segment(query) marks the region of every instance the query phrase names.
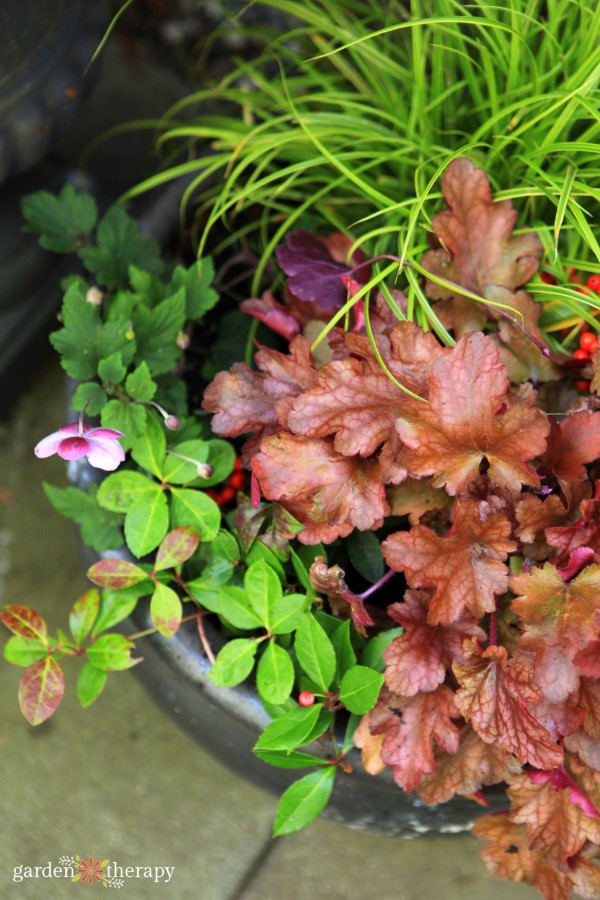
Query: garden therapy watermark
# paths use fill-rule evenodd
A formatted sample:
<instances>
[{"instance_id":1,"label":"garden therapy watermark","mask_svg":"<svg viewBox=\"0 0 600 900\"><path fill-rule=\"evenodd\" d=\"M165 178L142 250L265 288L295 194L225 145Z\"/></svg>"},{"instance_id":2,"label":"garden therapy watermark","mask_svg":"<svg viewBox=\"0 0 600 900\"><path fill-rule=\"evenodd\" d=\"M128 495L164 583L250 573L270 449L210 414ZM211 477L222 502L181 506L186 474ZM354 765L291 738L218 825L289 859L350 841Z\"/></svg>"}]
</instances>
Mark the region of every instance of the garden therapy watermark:
<instances>
[{"instance_id":1,"label":"garden therapy watermark","mask_svg":"<svg viewBox=\"0 0 600 900\"><path fill-rule=\"evenodd\" d=\"M66 878L75 883L92 885L99 884L105 887L119 888L124 887L128 879L150 879L155 883L169 883L174 873L175 866L123 866L114 861L97 859L91 856L86 859L77 854L73 856L61 856L57 863L48 862L40 866L17 865L13 868L13 883L19 883L27 879L51 879Z\"/></svg>"}]
</instances>

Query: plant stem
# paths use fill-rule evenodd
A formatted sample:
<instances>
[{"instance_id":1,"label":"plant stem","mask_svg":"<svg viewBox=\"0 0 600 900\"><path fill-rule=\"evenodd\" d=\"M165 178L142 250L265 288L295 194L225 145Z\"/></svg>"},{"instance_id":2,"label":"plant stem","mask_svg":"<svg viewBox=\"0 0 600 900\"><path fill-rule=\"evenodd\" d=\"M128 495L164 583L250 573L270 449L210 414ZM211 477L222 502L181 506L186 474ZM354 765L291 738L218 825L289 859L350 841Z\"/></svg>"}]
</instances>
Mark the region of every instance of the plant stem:
<instances>
[{"instance_id":1,"label":"plant stem","mask_svg":"<svg viewBox=\"0 0 600 900\"><path fill-rule=\"evenodd\" d=\"M395 570L390 569L387 573L369 588L362 593L358 595L356 595L358 600L363 601L378 590L389 580L397 573Z\"/></svg>"},{"instance_id":2,"label":"plant stem","mask_svg":"<svg viewBox=\"0 0 600 900\"><path fill-rule=\"evenodd\" d=\"M205 633L202 620L204 612L200 611L189 618L196 618L198 632L206 655L211 665L215 665L215 657L209 644Z\"/></svg>"}]
</instances>

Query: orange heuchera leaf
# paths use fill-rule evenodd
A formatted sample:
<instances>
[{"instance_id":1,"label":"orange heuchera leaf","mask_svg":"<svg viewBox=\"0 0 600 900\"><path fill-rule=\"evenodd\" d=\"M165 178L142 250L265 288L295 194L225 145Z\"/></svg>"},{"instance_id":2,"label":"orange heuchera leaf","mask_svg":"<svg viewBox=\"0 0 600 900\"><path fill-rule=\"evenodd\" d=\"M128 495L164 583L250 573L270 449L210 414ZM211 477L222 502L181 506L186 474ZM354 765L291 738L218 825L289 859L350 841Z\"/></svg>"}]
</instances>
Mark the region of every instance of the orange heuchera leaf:
<instances>
[{"instance_id":1,"label":"orange heuchera leaf","mask_svg":"<svg viewBox=\"0 0 600 900\"><path fill-rule=\"evenodd\" d=\"M215 433L227 436L234 436L259 431L285 423L290 400L314 383L316 376L308 340L299 334L291 343L289 355L261 347L255 358L260 371L256 372L244 363L235 363L229 371L221 371L207 387L202 403L203 408L215 414L212 421L212 428Z\"/></svg>"},{"instance_id":2,"label":"orange heuchera leaf","mask_svg":"<svg viewBox=\"0 0 600 900\"><path fill-rule=\"evenodd\" d=\"M531 339L530 335L534 336L541 344L546 341L538 323L542 308L524 290L513 293L505 288L489 285L485 293L487 299L510 307L522 314L510 313L519 324L515 324L502 315L501 311L490 307L490 313L499 319L498 330L500 358L507 368L510 380L514 384L521 384L529 380L535 383L557 380L561 377L561 371L540 349Z\"/></svg>"},{"instance_id":3,"label":"orange heuchera leaf","mask_svg":"<svg viewBox=\"0 0 600 900\"><path fill-rule=\"evenodd\" d=\"M588 734L596 738L600 738L600 682L595 679L589 678L581 678L581 687L579 700L585 712L583 727Z\"/></svg>"},{"instance_id":4,"label":"orange heuchera leaf","mask_svg":"<svg viewBox=\"0 0 600 900\"><path fill-rule=\"evenodd\" d=\"M491 285L504 287L513 291L527 282L536 273L543 249L539 238L533 233L512 235L518 215L510 200L493 201L488 177L484 171L465 158L457 158L449 164L442 178L442 191L449 209L437 213L432 220L433 230L445 249L427 252L422 259L423 267L434 274L440 275L481 296L486 296L486 288ZM448 297L451 292L429 282L427 288L430 297Z\"/></svg>"},{"instance_id":5,"label":"orange heuchera leaf","mask_svg":"<svg viewBox=\"0 0 600 900\"><path fill-rule=\"evenodd\" d=\"M573 524L548 527L545 533L547 542L560 553L551 561L558 566L565 566L569 564L571 554L580 548L589 547L594 551L596 562L600 562L600 500L594 498L580 502L581 518Z\"/></svg>"},{"instance_id":6,"label":"orange heuchera leaf","mask_svg":"<svg viewBox=\"0 0 600 900\"><path fill-rule=\"evenodd\" d=\"M569 877L575 892L580 896L586 900L593 900L600 897L600 866L591 859L586 858L581 854L569 860Z\"/></svg>"},{"instance_id":7,"label":"orange heuchera leaf","mask_svg":"<svg viewBox=\"0 0 600 900\"><path fill-rule=\"evenodd\" d=\"M252 467L265 497L270 500L277 500L306 527L298 535L298 541L308 544L333 541L338 537L345 537L355 528L368 531L382 526L384 516L389 514L384 485L380 481L378 463L356 457L345 457L336 452L330 439L308 439L287 433L266 437L261 441L260 450L252 459Z\"/></svg>"},{"instance_id":8,"label":"orange heuchera leaf","mask_svg":"<svg viewBox=\"0 0 600 900\"><path fill-rule=\"evenodd\" d=\"M391 604L387 609L387 614L405 628L404 633L394 639L384 652L385 672L385 683L392 692L405 696L411 696L419 692L431 692L444 681L447 669L454 660L464 661L462 646L465 639L472 636L483 642L487 636L473 618L468 615L447 626L429 625L427 621L431 592L423 590L409 590L404 593L404 602Z\"/></svg>"},{"instance_id":9,"label":"orange heuchera leaf","mask_svg":"<svg viewBox=\"0 0 600 900\"><path fill-rule=\"evenodd\" d=\"M477 838L488 842L482 851L482 857L488 869L496 876L505 879L530 884L538 889L546 900L570 900L571 892L571 883L566 873L559 870L544 853L530 848L525 826L514 823L505 812L480 817L473 825L472 832Z\"/></svg>"},{"instance_id":10,"label":"orange heuchera leaf","mask_svg":"<svg viewBox=\"0 0 600 900\"><path fill-rule=\"evenodd\" d=\"M576 655L573 661L581 675L587 676L600 679L600 640L596 640L588 645Z\"/></svg>"},{"instance_id":11,"label":"orange heuchera leaf","mask_svg":"<svg viewBox=\"0 0 600 900\"><path fill-rule=\"evenodd\" d=\"M374 775L378 775L387 767L381 758L381 749L384 738L384 734L372 734L370 728L370 715L367 714L362 717L358 726L354 731L352 740L355 746L361 750L361 762L364 770L369 774Z\"/></svg>"},{"instance_id":12,"label":"orange heuchera leaf","mask_svg":"<svg viewBox=\"0 0 600 900\"><path fill-rule=\"evenodd\" d=\"M583 411L568 415L558 425L554 417L549 417L550 427L547 449L541 460L546 470L557 478L569 481L580 481L587 478L587 472L583 465L595 461L600 455L600 412Z\"/></svg>"},{"instance_id":13,"label":"orange heuchera leaf","mask_svg":"<svg viewBox=\"0 0 600 900\"><path fill-rule=\"evenodd\" d=\"M442 489L436 489L424 482L408 477L403 483L389 488L387 494L392 516L408 515L408 520L411 525L416 525L423 514L432 510L450 515L454 505L454 500Z\"/></svg>"},{"instance_id":14,"label":"orange heuchera leaf","mask_svg":"<svg viewBox=\"0 0 600 900\"><path fill-rule=\"evenodd\" d=\"M492 338L481 333L472 333L463 337L452 351L439 357L434 364L430 384L430 401L428 405L409 399L402 405L396 428L401 439L407 448L401 452L398 462L408 469L409 474L418 477L434 475L431 484L435 487L445 486L450 495L462 494L479 475L481 462L487 460L490 482L518 491L522 484L538 486L538 475L526 462L544 452L549 427L544 413L533 407L534 393L519 400L512 396L506 369L499 361L497 346Z\"/></svg>"},{"instance_id":15,"label":"orange heuchera leaf","mask_svg":"<svg viewBox=\"0 0 600 900\"><path fill-rule=\"evenodd\" d=\"M516 505L516 517L519 523L515 533L522 542L528 545L526 549L526 555L536 559L546 559L553 554L545 538L545 532L547 528L562 527L579 517L578 505L581 500L589 496L591 492L589 483L569 485L568 496L568 509L557 494L552 494L543 500L539 497L530 493L521 495Z\"/></svg>"},{"instance_id":16,"label":"orange heuchera leaf","mask_svg":"<svg viewBox=\"0 0 600 900\"><path fill-rule=\"evenodd\" d=\"M421 778L418 788L419 797L427 804L445 803L456 794L464 796L475 792L485 785L493 785L505 781L509 776L519 774L522 768L515 757L499 745L486 743L468 725L461 730L461 743L458 752L452 755L442 752L436 752L436 767L434 772Z\"/></svg>"},{"instance_id":17,"label":"orange heuchera leaf","mask_svg":"<svg viewBox=\"0 0 600 900\"><path fill-rule=\"evenodd\" d=\"M535 682L547 698L558 703L579 688L579 674L573 661L576 654L597 637L597 617L600 593L600 565L589 566L570 582L565 584L556 567L548 563L541 568L535 568L510 579L510 588L518 597L512 601L511 608L519 617L524 630L518 645L535 653L533 666Z\"/></svg>"},{"instance_id":18,"label":"orange heuchera leaf","mask_svg":"<svg viewBox=\"0 0 600 900\"><path fill-rule=\"evenodd\" d=\"M453 663L452 670L461 687L455 696L456 705L462 714L484 741L489 743L496 742L517 756L521 764L527 762L540 769L551 769L561 764L563 757L562 751L545 728L528 712L527 705L539 699L541 692L533 682L531 668L524 662L510 660L504 647L492 646L483 651L478 650L475 639L468 641L468 664Z\"/></svg>"},{"instance_id":19,"label":"orange heuchera leaf","mask_svg":"<svg viewBox=\"0 0 600 900\"><path fill-rule=\"evenodd\" d=\"M398 532L389 536L382 544L384 559L393 570L405 572L408 583L414 587L436 587L427 616L429 624L449 624L461 618L466 607L477 619L496 608L494 594L504 593L508 586L508 570L504 563L508 553L516 549L516 544L509 539L511 527L509 520L502 513L492 513L485 522L480 521L478 505L474 500L463 499L456 502L451 530L445 536L439 537L426 526L418 525L407 532Z\"/></svg>"},{"instance_id":20,"label":"orange heuchera leaf","mask_svg":"<svg viewBox=\"0 0 600 900\"><path fill-rule=\"evenodd\" d=\"M20 679L18 695L19 703L22 713L29 723L34 726L40 724L52 715L60 703L64 694L65 686L64 674L58 662L51 656L47 656L27 668Z\"/></svg>"},{"instance_id":21,"label":"orange heuchera leaf","mask_svg":"<svg viewBox=\"0 0 600 900\"><path fill-rule=\"evenodd\" d=\"M600 817L590 817L584 813L580 806L572 801L570 786L557 790L550 779L542 783L533 783L527 774L512 777L507 793L511 802L510 817L516 824L526 824L530 848L546 854L558 864L564 864L569 857L573 856L583 847L587 840L600 844Z\"/></svg>"},{"instance_id":22,"label":"orange heuchera leaf","mask_svg":"<svg viewBox=\"0 0 600 900\"><path fill-rule=\"evenodd\" d=\"M449 753L456 753L459 745L459 730L450 720L461 716L455 707L452 691L443 685L428 693L421 693L402 703L402 720L397 719L389 724L382 746L381 757L384 763L391 767L395 781L407 792L415 790L423 775L434 771L433 741Z\"/></svg>"}]
</instances>

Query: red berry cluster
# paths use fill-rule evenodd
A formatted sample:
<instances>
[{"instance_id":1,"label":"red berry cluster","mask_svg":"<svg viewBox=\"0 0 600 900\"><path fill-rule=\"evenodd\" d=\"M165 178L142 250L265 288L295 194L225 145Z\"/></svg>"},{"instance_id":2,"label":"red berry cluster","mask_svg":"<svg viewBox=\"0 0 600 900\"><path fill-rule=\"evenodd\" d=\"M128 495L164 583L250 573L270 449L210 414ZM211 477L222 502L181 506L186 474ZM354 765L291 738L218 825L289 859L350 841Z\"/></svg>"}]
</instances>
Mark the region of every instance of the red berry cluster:
<instances>
[{"instance_id":1,"label":"red berry cluster","mask_svg":"<svg viewBox=\"0 0 600 900\"><path fill-rule=\"evenodd\" d=\"M597 335L590 330L590 326L585 322L581 328L581 332L578 349L573 352L573 359L584 361L590 360L596 350L600 348L600 343ZM600 293L600 275L591 275L585 283L586 290L580 291L588 296L590 292ZM574 269L571 269L569 273L569 281L584 285L583 279L577 275ZM586 391L589 387L589 382L585 380L576 381L576 386L579 390Z\"/></svg>"},{"instance_id":2,"label":"red berry cluster","mask_svg":"<svg viewBox=\"0 0 600 900\"><path fill-rule=\"evenodd\" d=\"M233 471L223 486L219 490L211 489L207 489L206 492L221 508L226 506L233 502L237 495L238 491L247 491L249 480L249 474L242 468L240 456L236 456Z\"/></svg>"}]
</instances>

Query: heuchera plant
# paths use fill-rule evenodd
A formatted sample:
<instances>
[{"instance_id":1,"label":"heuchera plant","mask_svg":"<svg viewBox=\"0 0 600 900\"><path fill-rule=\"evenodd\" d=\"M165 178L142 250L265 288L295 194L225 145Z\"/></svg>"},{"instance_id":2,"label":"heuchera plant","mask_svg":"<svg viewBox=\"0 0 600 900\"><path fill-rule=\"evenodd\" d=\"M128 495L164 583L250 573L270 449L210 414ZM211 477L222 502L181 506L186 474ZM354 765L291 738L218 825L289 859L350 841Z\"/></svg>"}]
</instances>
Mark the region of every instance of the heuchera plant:
<instances>
[{"instance_id":1,"label":"heuchera plant","mask_svg":"<svg viewBox=\"0 0 600 900\"><path fill-rule=\"evenodd\" d=\"M473 832L485 842L484 860L498 876L535 885L547 898L600 897L600 472L600 353L592 342L582 358L569 359L549 351L538 323L539 308L523 287L538 271L543 246L532 232L514 233L517 214L508 201L493 201L486 174L462 157L449 164L441 183L447 207L432 218L432 247L415 267L445 329L448 346L417 324L405 294L373 273L377 267L345 235L321 236L293 231L276 255L287 280L279 299L270 292L243 302L242 309L269 326L289 344L278 350L259 343L254 368L242 362L218 373L204 393L203 408L212 415L213 439L169 385L186 316L157 337L163 310L204 269L154 276L124 266L123 282L108 281L95 261L104 258L100 223L97 247L80 248L80 256L107 293L100 308L85 301L95 286L77 281L64 298L63 329L52 337L69 375L86 381L77 390L75 407L102 414L102 427L121 430L128 459L87 495L74 488L46 490L58 509L80 521L83 536L102 552L125 540L132 558L105 557L87 572L95 586L76 601L69 618L70 634L49 638L46 623L34 610L12 604L2 611L3 622L13 631L5 656L25 668L19 695L24 714L35 725L56 710L64 689L62 657L85 657L77 691L84 706L98 697L109 670L130 667L135 640L109 631L141 602L148 602L155 628L168 638L186 617L196 621L217 685L235 686L255 671L257 690L272 719L253 751L271 765L310 770L283 794L276 814L275 835L297 830L322 811L351 746L360 747L364 768L374 775L388 768L399 787L434 805L460 794L486 806L486 787L507 791L507 810L478 818ZM203 624L206 614L218 619L228 641L214 658ZM251 474L247 492L225 497L224 487L245 468ZM180 418L180 432L171 430L146 406L153 401ZM309 338L321 331L327 340L312 348ZM371 586L353 591L359 577Z\"/></svg>"}]
</instances>

